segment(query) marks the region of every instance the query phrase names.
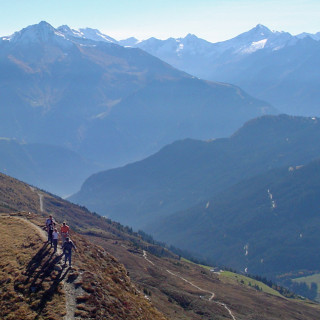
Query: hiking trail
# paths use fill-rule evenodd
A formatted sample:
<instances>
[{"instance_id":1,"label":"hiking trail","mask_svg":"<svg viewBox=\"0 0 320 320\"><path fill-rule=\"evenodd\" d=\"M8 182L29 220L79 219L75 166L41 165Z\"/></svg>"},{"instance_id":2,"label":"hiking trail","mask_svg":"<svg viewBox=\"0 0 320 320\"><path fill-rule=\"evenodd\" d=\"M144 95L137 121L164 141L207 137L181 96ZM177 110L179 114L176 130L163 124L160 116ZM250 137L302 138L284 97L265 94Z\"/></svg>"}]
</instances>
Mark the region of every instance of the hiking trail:
<instances>
[{"instance_id":1,"label":"hiking trail","mask_svg":"<svg viewBox=\"0 0 320 320\"><path fill-rule=\"evenodd\" d=\"M179 278L185 282L192 286L200 291L207 293L211 295L209 299L207 300L209 301L216 304L221 306L225 308L228 312L230 316L233 320L237 320L236 319L229 307L224 303L217 301L214 300L215 296L215 293L201 288L188 280L179 275L178 275L171 271L167 269L165 271L169 273L171 275ZM150 260L149 260L147 256L147 253L144 249L143 252L143 257L146 261L154 266L156 265Z\"/></svg>"},{"instance_id":2,"label":"hiking trail","mask_svg":"<svg viewBox=\"0 0 320 320\"><path fill-rule=\"evenodd\" d=\"M56 268L63 271L61 275L61 281L63 285L65 291L66 307L66 314L63 320L75 320L76 302L76 298L84 293L83 289L80 287L77 288L73 281L70 281L67 275L70 269L71 268L63 268L64 260L62 256L63 253L59 243L56 251L57 256L61 256L61 260L56 264ZM36 231L37 231L43 241L46 242L47 240L47 232L39 226L35 224L29 220L23 217L16 216L8 214L4 214L0 213L0 217L9 217L20 220L27 224ZM81 272L77 279L77 280L81 280ZM39 195L41 200L40 193Z\"/></svg>"},{"instance_id":3,"label":"hiking trail","mask_svg":"<svg viewBox=\"0 0 320 320\"><path fill-rule=\"evenodd\" d=\"M41 192L37 192L37 193L39 197L40 212L44 212L43 198L43 194ZM29 186L32 191L35 192L36 192L36 188L35 188L31 186Z\"/></svg>"}]
</instances>

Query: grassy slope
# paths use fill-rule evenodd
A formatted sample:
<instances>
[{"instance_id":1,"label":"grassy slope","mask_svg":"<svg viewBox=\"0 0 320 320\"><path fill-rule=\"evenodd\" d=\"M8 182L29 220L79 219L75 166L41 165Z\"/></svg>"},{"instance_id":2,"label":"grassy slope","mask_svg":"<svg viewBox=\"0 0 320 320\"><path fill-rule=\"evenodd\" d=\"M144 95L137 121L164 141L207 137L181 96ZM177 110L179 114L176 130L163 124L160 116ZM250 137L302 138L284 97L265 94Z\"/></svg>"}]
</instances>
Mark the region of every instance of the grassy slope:
<instances>
[{"instance_id":1,"label":"grassy slope","mask_svg":"<svg viewBox=\"0 0 320 320\"><path fill-rule=\"evenodd\" d=\"M283 298L281 294L277 291L273 289L261 282L256 280L242 275L227 271L223 271L221 274L222 276L233 280L246 286L252 286L252 287L256 286L263 292Z\"/></svg>"},{"instance_id":2,"label":"grassy slope","mask_svg":"<svg viewBox=\"0 0 320 320\"><path fill-rule=\"evenodd\" d=\"M304 277L300 277L292 280L295 282L300 283L305 283L310 287L312 283L316 283L318 287L318 294L316 300L319 301L320 301L320 274L315 274L308 276Z\"/></svg>"},{"instance_id":3,"label":"grassy slope","mask_svg":"<svg viewBox=\"0 0 320 320\"><path fill-rule=\"evenodd\" d=\"M35 230L27 223L16 218L8 217L0 217L0 232L1 236L0 257L0 281L1 285L0 298L0 319L53 319L61 319L65 313L65 296L63 292L63 287L59 281L58 272L53 269L53 257L47 252L48 248L43 246L43 240ZM42 255L35 256L35 252L42 253Z\"/></svg>"},{"instance_id":4,"label":"grassy slope","mask_svg":"<svg viewBox=\"0 0 320 320\"><path fill-rule=\"evenodd\" d=\"M14 217L0 218L2 230L7 232L2 234L5 240L4 250L0 252L2 266L4 267L1 279L6 285L7 291L3 291L0 299L6 303L0 307L3 319L61 319L66 312L65 300L60 298L65 296L65 289L62 284L64 280L74 285L75 315L80 319L129 319L136 320L159 319L163 320L166 318L156 310L151 305L135 287L131 282L124 267L103 249L89 242L82 236L74 232L72 238L77 247L77 251L74 255L73 260L74 268L59 268L59 263L62 257L53 255L52 249L43 242L35 230L24 219L27 215L35 225L41 225L42 217L37 215L21 213L21 221ZM12 280L6 277L7 273L12 274Z\"/></svg>"},{"instance_id":5,"label":"grassy slope","mask_svg":"<svg viewBox=\"0 0 320 320\"><path fill-rule=\"evenodd\" d=\"M95 317L99 319L109 318L116 319L165 319L162 315L154 309L138 291L146 293L154 306L170 319L188 319L192 320L223 319L230 317L224 308L217 304L208 300L210 296L209 292L215 291L217 302L222 302L228 305L238 320L258 319L279 319L279 312L283 315L282 319L301 319L301 314L304 320L314 320L320 309L317 305L309 306L293 302L260 292L252 288L240 285L236 282L222 277L218 277L200 267L174 259L164 258L159 258L148 253L148 257L155 265L150 264L143 256L142 249L133 244L134 235L130 233L125 233L125 229L114 223L109 223L104 219L92 214L83 208L75 206L51 195L43 194L45 213L40 212L38 189L33 190L28 186L16 180L0 175L0 209L15 210L31 211L34 216L33 221L39 225L43 225L47 213L52 213L59 222L66 218L73 231L72 237L78 248L78 252L74 256L75 269L70 280L82 290L76 304L76 314L81 318ZM182 276L204 290L200 290L185 282L178 276L171 275L167 270ZM75 233L75 229L90 235L84 237ZM125 265L125 268L112 257L114 256ZM135 286L131 284L127 271L128 270L131 279ZM93 242L102 247L94 246ZM3 205L4 199L7 204ZM91 243L87 240L89 236Z\"/></svg>"},{"instance_id":6,"label":"grassy slope","mask_svg":"<svg viewBox=\"0 0 320 320\"><path fill-rule=\"evenodd\" d=\"M108 240L101 238L92 238L93 241L97 242L120 260L130 273L131 279L143 290L151 293L150 298L157 308L167 315L171 319L189 319L195 320L222 319L230 317L226 311L217 305L214 301L225 303L231 309L237 320L242 319L276 320L281 319L307 319L314 320L320 310L318 305L283 298L273 294L258 291L252 287L240 283L233 279L212 273L202 267L189 262L170 259L163 259L147 254L149 259L154 265L145 260L141 250L135 248L127 242ZM182 280L180 276L189 281L204 290L198 289ZM213 301L209 301L211 291L217 295ZM178 276L174 276L166 271L168 270Z\"/></svg>"},{"instance_id":7,"label":"grassy slope","mask_svg":"<svg viewBox=\"0 0 320 320\"><path fill-rule=\"evenodd\" d=\"M235 280L235 281L244 285L253 287L256 286L260 291L280 297L283 297L279 292L275 290L263 283L254 279L247 277L243 275L228 271L222 271L224 272L219 272L220 275L229 279ZM210 266L198 264L198 266L210 271L213 268ZM183 258L180 260L193 264L196 264L191 261Z\"/></svg>"}]
</instances>

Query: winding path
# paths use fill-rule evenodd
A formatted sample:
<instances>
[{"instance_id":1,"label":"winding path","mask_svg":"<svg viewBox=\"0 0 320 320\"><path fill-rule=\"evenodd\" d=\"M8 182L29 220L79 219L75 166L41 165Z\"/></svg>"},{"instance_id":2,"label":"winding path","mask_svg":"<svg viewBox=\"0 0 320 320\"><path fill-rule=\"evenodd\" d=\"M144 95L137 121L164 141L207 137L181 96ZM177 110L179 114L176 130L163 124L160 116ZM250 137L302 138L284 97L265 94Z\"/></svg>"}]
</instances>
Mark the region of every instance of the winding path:
<instances>
[{"instance_id":1,"label":"winding path","mask_svg":"<svg viewBox=\"0 0 320 320\"><path fill-rule=\"evenodd\" d=\"M75 320L76 300L76 296L82 294L82 289L76 289L73 283L66 281L66 275L68 271L68 267L61 275L62 283L64 287L66 300L66 314L63 320ZM47 232L37 225L33 223L29 220L25 218L8 214L1 214L0 212L0 217L9 217L20 220L27 224L36 231L38 232L41 238L44 242L47 241ZM62 255L62 250L58 245L57 250L57 255ZM61 268L62 261L57 264ZM41 201L40 195L38 192Z\"/></svg>"},{"instance_id":2,"label":"winding path","mask_svg":"<svg viewBox=\"0 0 320 320\"><path fill-rule=\"evenodd\" d=\"M190 285L202 292L208 293L212 296L207 300L210 301L225 308L228 312L230 316L233 320L237 320L236 319L229 307L224 303L216 301L214 301L215 295L215 293L201 288L188 280L179 275L178 275L167 269L166 268L166 272L167 272L171 275L179 278ZM156 265L152 262L152 261L148 259L147 254L145 250L143 250L143 256L146 261L154 266Z\"/></svg>"}]
</instances>

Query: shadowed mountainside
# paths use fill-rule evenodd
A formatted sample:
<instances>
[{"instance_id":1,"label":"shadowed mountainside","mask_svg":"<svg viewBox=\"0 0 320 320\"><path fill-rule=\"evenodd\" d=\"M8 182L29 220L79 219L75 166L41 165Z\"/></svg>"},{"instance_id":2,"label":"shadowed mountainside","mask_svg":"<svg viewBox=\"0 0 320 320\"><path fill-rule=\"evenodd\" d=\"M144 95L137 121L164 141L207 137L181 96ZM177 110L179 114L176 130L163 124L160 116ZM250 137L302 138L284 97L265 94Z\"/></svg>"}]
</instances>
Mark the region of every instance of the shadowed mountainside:
<instances>
[{"instance_id":1,"label":"shadowed mountainside","mask_svg":"<svg viewBox=\"0 0 320 320\"><path fill-rule=\"evenodd\" d=\"M320 156L320 143L318 137L320 133L320 124L318 119L281 115L279 116L267 116L249 121L245 125L229 138L206 141L186 140L176 142L164 148L159 152L141 161L122 167L94 174L86 180L79 192L70 198L73 202L80 203L101 214L136 228L145 228L156 220L179 210L190 208L199 202L206 201L214 195L240 181L282 166L296 166L310 162Z\"/></svg>"},{"instance_id":2,"label":"shadowed mountainside","mask_svg":"<svg viewBox=\"0 0 320 320\"><path fill-rule=\"evenodd\" d=\"M320 202L320 159L303 166L280 168L241 182L194 207L180 212L155 222L149 230L155 237L181 248L190 250L196 255L243 271L247 269L249 273L260 274L272 278L285 274L312 273L317 273L319 269L318 244L320 240L319 226L320 222L319 210Z\"/></svg>"}]
</instances>

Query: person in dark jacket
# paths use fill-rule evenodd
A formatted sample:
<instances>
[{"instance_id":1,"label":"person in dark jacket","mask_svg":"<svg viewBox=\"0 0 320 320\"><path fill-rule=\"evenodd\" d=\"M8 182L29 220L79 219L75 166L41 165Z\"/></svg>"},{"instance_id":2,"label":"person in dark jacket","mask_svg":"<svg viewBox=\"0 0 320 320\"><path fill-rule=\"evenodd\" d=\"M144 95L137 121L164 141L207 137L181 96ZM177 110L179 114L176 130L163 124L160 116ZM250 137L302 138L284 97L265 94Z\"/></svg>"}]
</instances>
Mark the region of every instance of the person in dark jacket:
<instances>
[{"instance_id":1,"label":"person in dark jacket","mask_svg":"<svg viewBox=\"0 0 320 320\"><path fill-rule=\"evenodd\" d=\"M62 249L63 247L63 253L65 256L65 266L67 263L67 259L69 262L69 266L71 267L72 249L74 248L76 251L76 247L70 239L71 238L67 237L65 243L64 242Z\"/></svg>"},{"instance_id":2,"label":"person in dark jacket","mask_svg":"<svg viewBox=\"0 0 320 320\"><path fill-rule=\"evenodd\" d=\"M51 214L48 219L46 221L46 227L48 235L48 243L50 243L52 247L52 234L52 233L54 229L55 224L55 220L53 218Z\"/></svg>"}]
</instances>

